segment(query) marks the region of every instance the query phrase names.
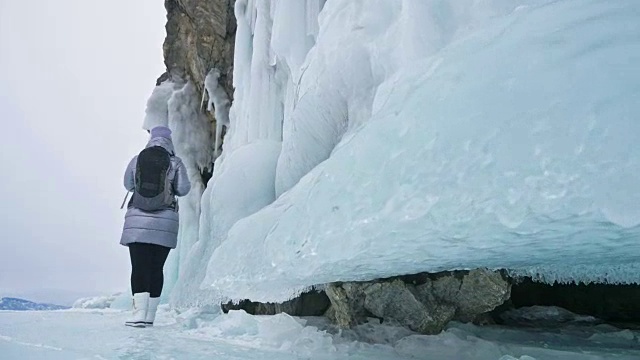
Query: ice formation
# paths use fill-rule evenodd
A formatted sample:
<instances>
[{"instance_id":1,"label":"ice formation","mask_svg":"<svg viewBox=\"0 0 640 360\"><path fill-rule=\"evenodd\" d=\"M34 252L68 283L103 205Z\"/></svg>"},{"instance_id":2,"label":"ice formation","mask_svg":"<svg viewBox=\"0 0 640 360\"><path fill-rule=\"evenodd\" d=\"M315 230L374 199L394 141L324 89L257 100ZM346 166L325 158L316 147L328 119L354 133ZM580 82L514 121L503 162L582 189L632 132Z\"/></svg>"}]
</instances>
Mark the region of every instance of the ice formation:
<instances>
[{"instance_id":1,"label":"ice formation","mask_svg":"<svg viewBox=\"0 0 640 360\"><path fill-rule=\"evenodd\" d=\"M479 267L507 268L515 274L527 274L546 281L639 282L640 189L639 98L640 3L630 0L604 2L580 1L489 0L466 3L416 0L238 1L235 6L238 25L234 69L234 102L229 115L229 129L212 178L201 199L199 225L192 219L181 224L187 228L181 238L180 276L173 297L180 303L215 301L222 297L270 301L284 300L307 286L341 280L361 280L408 273ZM200 199L191 198L193 206L200 206Z\"/></svg>"},{"instance_id":2,"label":"ice formation","mask_svg":"<svg viewBox=\"0 0 640 360\"><path fill-rule=\"evenodd\" d=\"M168 101L172 95L180 86L170 81L165 81L154 88L152 93L147 102L145 113L145 117L142 128L148 130L156 126L168 126L169 121L168 106Z\"/></svg>"},{"instance_id":3,"label":"ice formation","mask_svg":"<svg viewBox=\"0 0 640 360\"><path fill-rule=\"evenodd\" d=\"M109 296L101 296L87 297L81 298L75 301L72 306L75 309L105 309L110 308L116 299L122 295L120 294L117 294Z\"/></svg>"},{"instance_id":4,"label":"ice formation","mask_svg":"<svg viewBox=\"0 0 640 360\"><path fill-rule=\"evenodd\" d=\"M216 120L214 155L215 157L219 156L220 147L221 147L223 125L228 128L230 123L229 118L229 109L231 104L228 96L223 87L219 85L220 71L214 68L210 70L206 77L204 82L205 90L208 96L207 112L213 112ZM203 93L203 101L204 99L204 92Z\"/></svg>"},{"instance_id":5,"label":"ice formation","mask_svg":"<svg viewBox=\"0 0 640 360\"><path fill-rule=\"evenodd\" d=\"M165 269L165 290L162 296L167 296L173 288L179 277L181 264L187 263L190 258L189 252L198 239L201 208L200 201L206 185L203 181L201 172L212 170L214 158L214 141L210 122L206 116L201 110L198 95L194 85L190 82L179 82L165 81L154 88L152 94L147 103L146 114L143 129L149 129L161 125L171 128L173 141L177 155L182 159L192 185L190 193L185 197L179 198L180 218L179 243L177 249L170 253Z\"/></svg>"}]
</instances>

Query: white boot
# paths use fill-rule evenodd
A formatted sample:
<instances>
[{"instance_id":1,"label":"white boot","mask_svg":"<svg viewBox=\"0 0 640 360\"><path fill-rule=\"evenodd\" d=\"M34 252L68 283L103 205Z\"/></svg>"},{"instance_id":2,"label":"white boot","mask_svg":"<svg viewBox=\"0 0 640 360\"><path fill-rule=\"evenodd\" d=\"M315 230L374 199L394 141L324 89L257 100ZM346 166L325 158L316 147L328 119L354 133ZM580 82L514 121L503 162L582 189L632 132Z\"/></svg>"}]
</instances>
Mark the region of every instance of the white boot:
<instances>
[{"instance_id":1,"label":"white boot","mask_svg":"<svg viewBox=\"0 0 640 360\"><path fill-rule=\"evenodd\" d=\"M145 327L146 315L149 303L150 295L149 291L142 293L137 293L133 295L133 309L132 318L128 321L124 322L126 326L137 327Z\"/></svg>"},{"instance_id":2,"label":"white boot","mask_svg":"<svg viewBox=\"0 0 640 360\"><path fill-rule=\"evenodd\" d=\"M160 302L160 297L156 297L158 298L150 298L149 301L149 305L147 310L146 315L145 325L148 327L153 326L153 323L155 319L158 306Z\"/></svg>"}]
</instances>

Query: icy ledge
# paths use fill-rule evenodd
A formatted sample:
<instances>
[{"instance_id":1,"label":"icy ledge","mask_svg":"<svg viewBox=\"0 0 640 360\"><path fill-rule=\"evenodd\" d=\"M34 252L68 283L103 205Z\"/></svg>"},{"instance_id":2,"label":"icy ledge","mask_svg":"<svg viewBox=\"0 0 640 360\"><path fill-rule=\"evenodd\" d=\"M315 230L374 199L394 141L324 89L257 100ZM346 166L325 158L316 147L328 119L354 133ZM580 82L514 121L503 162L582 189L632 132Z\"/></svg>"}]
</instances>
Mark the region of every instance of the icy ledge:
<instances>
[{"instance_id":1,"label":"icy ledge","mask_svg":"<svg viewBox=\"0 0 640 360\"><path fill-rule=\"evenodd\" d=\"M232 298L265 301L285 300L307 286L329 282L372 279L400 274L481 267L510 269L517 274L532 274L543 280L638 283L640 244L640 123L636 120L640 110L640 72L636 71L640 55L640 3L631 0L608 2L558 1L541 7L522 7L424 59L407 65L376 88L370 120L349 131L328 157L267 208L235 223L210 260L204 285ZM363 66L357 58L344 58L343 68ZM323 39L321 31L316 50L309 58L326 56L320 50ZM375 40L397 41L381 31ZM367 31L366 24L349 31Z\"/></svg>"}]
</instances>

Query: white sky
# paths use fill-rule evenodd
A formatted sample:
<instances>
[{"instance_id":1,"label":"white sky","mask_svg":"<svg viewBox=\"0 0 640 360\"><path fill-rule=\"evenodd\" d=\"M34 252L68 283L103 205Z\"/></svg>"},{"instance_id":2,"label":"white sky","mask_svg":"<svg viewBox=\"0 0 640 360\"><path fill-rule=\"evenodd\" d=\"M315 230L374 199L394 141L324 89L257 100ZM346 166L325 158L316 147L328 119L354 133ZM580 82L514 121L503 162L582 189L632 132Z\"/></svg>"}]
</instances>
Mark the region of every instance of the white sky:
<instances>
[{"instance_id":1,"label":"white sky","mask_svg":"<svg viewBox=\"0 0 640 360\"><path fill-rule=\"evenodd\" d=\"M118 244L124 213L119 207L125 193L122 183L123 171L130 159L146 141L147 135L141 128L146 101L152 90L156 79L163 72L162 45L165 34L165 9L161 0L0 0L0 110L1 132L0 151L3 169L0 174L0 295L69 291L82 293L122 291L127 289L130 268L127 249Z\"/></svg>"}]
</instances>

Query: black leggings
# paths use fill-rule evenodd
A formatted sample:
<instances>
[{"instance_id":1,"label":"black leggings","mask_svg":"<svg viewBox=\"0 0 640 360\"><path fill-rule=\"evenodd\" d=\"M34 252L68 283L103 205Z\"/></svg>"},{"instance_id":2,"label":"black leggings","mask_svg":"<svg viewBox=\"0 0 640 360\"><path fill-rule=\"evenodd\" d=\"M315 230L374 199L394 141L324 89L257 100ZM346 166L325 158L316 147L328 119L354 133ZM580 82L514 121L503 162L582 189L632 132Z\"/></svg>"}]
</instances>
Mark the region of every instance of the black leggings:
<instances>
[{"instance_id":1,"label":"black leggings","mask_svg":"<svg viewBox=\"0 0 640 360\"><path fill-rule=\"evenodd\" d=\"M153 244L141 243L132 243L128 245L132 267L131 278L131 286L133 294L145 292L149 292L152 298L160 297L162 291L164 279L163 272L163 267L171 248Z\"/></svg>"}]
</instances>

